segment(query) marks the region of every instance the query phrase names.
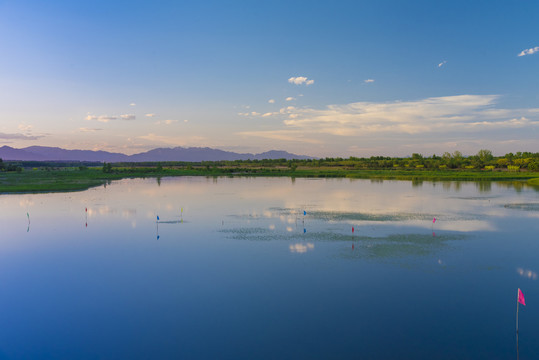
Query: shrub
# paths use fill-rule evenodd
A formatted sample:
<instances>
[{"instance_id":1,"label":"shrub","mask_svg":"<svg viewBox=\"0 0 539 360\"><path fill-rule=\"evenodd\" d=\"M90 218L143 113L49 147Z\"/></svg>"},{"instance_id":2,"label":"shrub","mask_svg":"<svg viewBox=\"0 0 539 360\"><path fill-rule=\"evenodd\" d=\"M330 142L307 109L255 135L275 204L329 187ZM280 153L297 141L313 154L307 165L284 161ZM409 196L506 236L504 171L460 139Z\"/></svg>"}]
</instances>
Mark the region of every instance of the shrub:
<instances>
[{"instance_id":1,"label":"shrub","mask_svg":"<svg viewBox=\"0 0 539 360\"><path fill-rule=\"evenodd\" d=\"M539 162L535 161L534 162L530 162L528 165L528 170L533 171L538 171L539 169Z\"/></svg>"}]
</instances>

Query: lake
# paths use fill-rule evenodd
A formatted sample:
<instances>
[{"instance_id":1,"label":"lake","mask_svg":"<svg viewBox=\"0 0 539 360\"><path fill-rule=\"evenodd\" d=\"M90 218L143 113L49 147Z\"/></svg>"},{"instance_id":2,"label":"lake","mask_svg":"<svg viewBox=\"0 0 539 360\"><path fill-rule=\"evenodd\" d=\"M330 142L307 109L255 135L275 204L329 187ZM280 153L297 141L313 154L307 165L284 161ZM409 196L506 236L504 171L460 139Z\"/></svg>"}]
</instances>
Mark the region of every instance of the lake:
<instances>
[{"instance_id":1,"label":"lake","mask_svg":"<svg viewBox=\"0 0 539 360\"><path fill-rule=\"evenodd\" d=\"M0 358L21 359L304 359L517 359L516 318L517 288L522 288L527 306L519 305L519 359L536 359L539 355L539 191L520 183L482 182L426 182L328 179L178 177L157 179L126 179L78 193L0 195Z\"/></svg>"}]
</instances>

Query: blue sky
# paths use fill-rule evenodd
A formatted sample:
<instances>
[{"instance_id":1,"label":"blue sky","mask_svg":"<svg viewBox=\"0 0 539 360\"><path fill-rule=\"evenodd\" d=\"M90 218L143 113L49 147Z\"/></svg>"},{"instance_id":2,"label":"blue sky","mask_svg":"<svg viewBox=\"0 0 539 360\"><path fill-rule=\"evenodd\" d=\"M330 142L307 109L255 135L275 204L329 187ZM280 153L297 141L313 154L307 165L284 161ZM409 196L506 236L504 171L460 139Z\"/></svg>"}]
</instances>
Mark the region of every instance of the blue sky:
<instances>
[{"instance_id":1,"label":"blue sky","mask_svg":"<svg viewBox=\"0 0 539 360\"><path fill-rule=\"evenodd\" d=\"M241 152L259 152L276 149L314 156L335 156L408 155L415 152L429 155L458 150L470 155L485 147L497 155L519 151L539 151L539 11L539 1L334 1L322 3L309 1L155 2L127 1L0 1L0 145L19 147L38 145L135 153L158 147L205 146Z\"/></svg>"}]
</instances>

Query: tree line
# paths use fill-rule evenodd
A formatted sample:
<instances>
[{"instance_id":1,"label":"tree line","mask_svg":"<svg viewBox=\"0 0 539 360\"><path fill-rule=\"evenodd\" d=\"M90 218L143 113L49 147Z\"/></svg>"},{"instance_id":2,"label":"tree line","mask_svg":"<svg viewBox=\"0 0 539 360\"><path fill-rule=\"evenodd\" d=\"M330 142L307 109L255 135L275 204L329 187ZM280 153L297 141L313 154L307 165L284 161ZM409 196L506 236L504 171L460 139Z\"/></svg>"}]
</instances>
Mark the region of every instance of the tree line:
<instances>
[{"instance_id":1,"label":"tree line","mask_svg":"<svg viewBox=\"0 0 539 360\"><path fill-rule=\"evenodd\" d=\"M218 170L240 168L287 168L294 172L298 167L319 168L341 168L351 170L363 170L412 169L416 170L427 169L432 171L439 170L480 170L503 171L539 171L539 153L525 152L508 153L502 156L494 156L490 150L480 149L476 155L464 156L460 151L446 152L441 155L425 156L416 152L407 157L391 157L377 156L365 157L333 158L329 157L317 159L300 159L288 160L283 158L279 159L252 160L212 161L193 162L179 161L128 163L101 163L103 173L109 173L123 169L123 171L135 170L140 171L141 168L146 168L150 171L160 171L165 167L183 168L189 170L195 169ZM0 171L21 171L23 167L44 167L77 165L81 171L99 164L97 163L35 162L4 162L0 158Z\"/></svg>"},{"instance_id":2,"label":"tree line","mask_svg":"<svg viewBox=\"0 0 539 360\"><path fill-rule=\"evenodd\" d=\"M329 157L318 159L296 159L292 160L282 159L251 160L219 161L195 163L189 163L194 166L217 167L236 167L240 166L259 167L287 167L294 171L297 167L337 167L362 170L405 169L456 170L479 170L518 171L522 170L533 171L539 171L539 153L524 152L510 153L500 156L493 156L491 151L486 149L480 149L477 154L470 156L464 156L459 150L452 153L446 152L441 155L424 156L416 152L408 157L391 157L377 156L365 157L333 158Z\"/></svg>"}]
</instances>

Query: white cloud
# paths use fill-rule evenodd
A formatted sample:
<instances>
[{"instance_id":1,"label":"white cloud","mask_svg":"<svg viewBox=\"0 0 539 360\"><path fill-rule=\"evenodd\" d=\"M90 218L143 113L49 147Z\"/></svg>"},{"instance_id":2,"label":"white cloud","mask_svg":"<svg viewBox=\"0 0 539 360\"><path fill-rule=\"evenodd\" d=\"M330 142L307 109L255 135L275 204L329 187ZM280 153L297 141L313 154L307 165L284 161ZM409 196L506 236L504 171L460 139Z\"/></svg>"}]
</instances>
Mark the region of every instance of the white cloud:
<instances>
[{"instance_id":1,"label":"white cloud","mask_svg":"<svg viewBox=\"0 0 539 360\"><path fill-rule=\"evenodd\" d=\"M33 127L32 125L20 124L19 123L18 128L19 130L25 132L31 132L31 131Z\"/></svg>"},{"instance_id":2,"label":"white cloud","mask_svg":"<svg viewBox=\"0 0 539 360\"><path fill-rule=\"evenodd\" d=\"M136 118L137 117L133 114L124 114L119 117L123 120L135 120Z\"/></svg>"},{"instance_id":3,"label":"white cloud","mask_svg":"<svg viewBox=\"0 0 539 360\"><path fill-rule=\"evenodd\" d=\"M367 79L363 81L366 83L372 83L376 80L372 79Z\"/></svg>"},{"instance_id":4,"label":"white cloud","mask_svg":"<svg viewBox=\"0 0 539 360\"><path fill-rule=\"evenodd\" d=\"M273 104L275 103L275 100L274 99L270 99L269 98L268 103Z\"/></svg>"},{"instance_id":5,"label":"white cloud","mask_svg":"<svg viewBox=\"0 0 539 360\"><path fill-rule=\"evenodd\" d=\"M272 115L275 113L269 112L262 114L262 117L267 117Z\"/></svg>"},{"instance_id":6,"label":"white cloud","mask_svg":"<svg viewBox=\"0 0 539 360\"><path fill-rule=\"evenodd\" d=\"M445 60L443 61L437 65L439 68L440 68L446 64L448 62Z\"/></svg>"},{"instance_id":7,"label":"white cloud","mask_svg":"<svg viewBox=\"0 0 539 360\"><path fill-rule=\"evenodd\" d=\"M156 115L153 113L149 113L144 115L147 117L153 117Z\"/></svg>"},{"instance_id":8,"label":"white cloud","mask_svg":"<svg viewBox=\"0 0 539 360\"><path fill-rule=\"evenodd\" d=\"M308 85L312 85L314 82L314 80L308 78L303 76L298 76L300 77L292 77L288 79L288 82L294 84L299 85L303 84Z\"/></svg>"},{"instance_id":9,"label":"white cloud","mask_svg":"<svg viewBox=\"0 0 539 360\"><path fill-rule=\"evenodd\" d=\"M242 134L279 140L308 142L315 143L327 135L342 137L363 137L372 139L375 134L386 137L396 136L401 137L405 135L424 138L425 134L446 134L450 132L456 134L476 133L484 136L483 132L501 131L534 127L539 127L539 115L536 109L501 109L495 108L499 95L460 95L454 96L427 98L415 101L398 101L383 103L359 102L341 105L330 105L323 109L287 107L281 109L277 115L285 117L280 128L263 131L242 132Z\"/></svg>"},{"instance_id":10,"label":"white cloud","mask_svg":"<svg viewBox=\"0 0 539 360\"><path fill-rule=\"evenodd\" d=\"M133 102L129 104L131 105L129 106L135 106L137 105Z\"/></svg>"},{"instance_id":11,"label":"white cloud","mask_svg":"<svg viewBox=\"0 0 539 360\"><path fill-rule=\"evenodd\" d=\"M532 48L526 49L522 51L518 54L519 57L527 55L531 55L535 53L539 52L539 47L536 47Z\"/></svg>"},{"instance_id":12,"label":"white cloud","mask_svg":"<svg viewBox=\"0 0 539 360\"><path fill-rule=\"evenodd\" d=\"M297 99L293 97L292 97L288 97L284 100L288 101L292 101Z\"/></svg>"}]
</instances>

